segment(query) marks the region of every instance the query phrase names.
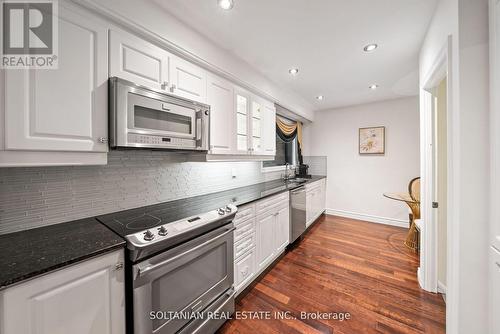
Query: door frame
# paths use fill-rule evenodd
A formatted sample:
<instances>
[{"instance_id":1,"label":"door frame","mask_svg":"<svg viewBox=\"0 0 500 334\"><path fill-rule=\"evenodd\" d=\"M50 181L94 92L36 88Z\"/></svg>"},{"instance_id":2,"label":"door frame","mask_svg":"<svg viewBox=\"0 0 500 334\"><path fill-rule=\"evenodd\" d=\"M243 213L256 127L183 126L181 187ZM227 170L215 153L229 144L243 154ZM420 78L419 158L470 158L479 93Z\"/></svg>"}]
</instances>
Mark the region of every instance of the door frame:
<instances>
[{"instance_id":1,"label":"door frame","mask_svg":"<svg viewBox=\"0 0 500 334\"><path fill-rule=\"evenodd\" d=\"M433 62L428 73L422 77L420 91L420 114L421 136L420 140L421 156L421 214L422 224L421 237L420 266L417 273L420 286L425 290L434 293L438 291L437 266L437 225L435 219L435 213L432 207L434 186L433 171L433 136L434 90L443 78L447 78L447 190L447 288L446 294L447 298L446 309L447 324L451 327L458 322L459 250L459 230L457 225L452 223L458 221L457 198L459 191L456 179L459 172L453 162L456 158L457 152L455 148L459 129L454 124L458 121L454 113L454 86L452 50L452 36L450 35Z\"/></svg>"}]
</instances>

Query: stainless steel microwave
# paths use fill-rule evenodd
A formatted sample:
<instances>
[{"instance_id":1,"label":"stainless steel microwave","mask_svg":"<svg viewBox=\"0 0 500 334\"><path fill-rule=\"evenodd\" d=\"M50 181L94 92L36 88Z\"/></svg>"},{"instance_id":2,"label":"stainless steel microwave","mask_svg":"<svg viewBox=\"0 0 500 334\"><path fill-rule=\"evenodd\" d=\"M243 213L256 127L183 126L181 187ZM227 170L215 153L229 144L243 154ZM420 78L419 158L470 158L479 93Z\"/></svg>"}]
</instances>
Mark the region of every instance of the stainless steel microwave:
<instances>
[{"instance_id":1,"label":"stainless steel microwave","mask_svg":"<svg viewBox=\"0 0 500 334\"><path fill-rule=\"evenodd\" d=\"M139 148L200 151L207 151L209 147L209 132L210 106L170 95L135 84L117 77L109 78L110 140L110 148Z\"/></svg>"}]
</instances>

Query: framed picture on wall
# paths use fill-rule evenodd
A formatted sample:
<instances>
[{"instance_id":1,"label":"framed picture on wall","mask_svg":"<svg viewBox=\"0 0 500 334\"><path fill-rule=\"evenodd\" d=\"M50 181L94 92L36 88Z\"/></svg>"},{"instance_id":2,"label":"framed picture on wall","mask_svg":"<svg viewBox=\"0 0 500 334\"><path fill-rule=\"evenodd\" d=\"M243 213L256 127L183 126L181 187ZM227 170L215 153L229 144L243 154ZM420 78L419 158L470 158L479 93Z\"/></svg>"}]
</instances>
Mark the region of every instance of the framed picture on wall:
<instances>
[{"instance_id":1,"label":"framed picture on wall","mask_svg":"<svg viewBox=\"0 0 500 334\"><path fill-rule=\"evenodd\" d=\"M363 155L368 154L385 154L385 126L381 126L377 127L359 128L359 154Z\"/></svg>"}]
</instances>

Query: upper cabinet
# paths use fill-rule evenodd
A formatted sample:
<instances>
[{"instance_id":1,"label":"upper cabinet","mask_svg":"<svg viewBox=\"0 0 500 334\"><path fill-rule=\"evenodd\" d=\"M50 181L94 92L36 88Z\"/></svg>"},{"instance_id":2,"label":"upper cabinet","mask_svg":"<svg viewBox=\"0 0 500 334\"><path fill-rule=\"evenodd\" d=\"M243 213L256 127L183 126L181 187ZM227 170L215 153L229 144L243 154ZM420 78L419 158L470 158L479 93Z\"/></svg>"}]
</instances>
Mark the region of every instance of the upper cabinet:
<instances>
[{"instance_id":1,"label":"upper cabinet","mask_svg":"<svg viewBox=\"0 0 500 334\"><path fill-rule=\"evenodd\" d=\"M111 30L109 38L110 58L110 76L116 76L135 83L139 85L146 86L154 89L161 90L168 87L169 83L169 65L171 55L164 50L140 38L124 32L118 32Z\"/></svg>"},{"instance_id":2,"label":"upper cabinet","mask_svg":"<svg viewBox=\"0 0 500 334\"><path fill-rule=\"evenodd\" d=\"M212 154L232 154L235 150L236 145L235 134L236 134L235 127L230 125L235 123L236 115L234 112L234 85L227 81L214 75L208 75L207 96L207 102L210 106L210 150Z\"/></svg>"},{"instance_id":3,"label":"upper cabinet","mask_svg":"<svg viewBox=\"0 0 500 334\"><path fill-rule=\"evenodd\" d=\"M274 104L259 97L241 88L237 87L235 91L236 136L237 145L236 146L236 154L242 155L267 156L275 156L275 116L276 116Z\"/></svg>"},{"instance_id":4,"label":"upper cabinet","mask_svg":"<svg viewBox=\"0 0 500 334\"><path fill-rule=\"evenodd\" d=\"M4 70L1 74L4 79L4 110L5 134L2 140L4 150L0 152L0 166L71 164L106 164L108 128L108 110L107 95L108 63L107 28L91 16L61 5L59 11L59 33L58 69L22 69ZM90 153L77 155L73 152Z\"/></svg>"},{"instance_id":5,"label":"upper cabinet","mask_svg":"<svg viewBox=\"0 0 500 334\"><path fill-rule=\"evenodd\" d=\"M166 93L204 103L207 103L207 74L205 70L174 55L149 42L124 31L120 31L110 30L110 76L116 76L143 86L164 91Z\"/></svg>"}]
</instances>

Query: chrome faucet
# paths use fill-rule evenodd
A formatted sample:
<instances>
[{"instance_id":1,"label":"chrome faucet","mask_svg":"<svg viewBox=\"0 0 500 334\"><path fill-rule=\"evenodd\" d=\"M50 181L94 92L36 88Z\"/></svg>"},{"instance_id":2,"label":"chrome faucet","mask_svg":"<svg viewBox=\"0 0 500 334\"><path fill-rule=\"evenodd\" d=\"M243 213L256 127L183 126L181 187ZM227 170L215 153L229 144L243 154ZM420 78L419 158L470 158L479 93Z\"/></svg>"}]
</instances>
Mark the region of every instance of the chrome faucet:
<instances>
[{"instance_id":1,"label":"chrome faucet","mask_svg":"<svg viewBox=\"0 0 500 334\"><path fill-rule=\"evenodd\" d=\"M285 165L285 173L283 175L283 180L286 181L287 181L292 178L289 172L289 166L290 166L288 162Z\"/></svg>"}]
</instances>

